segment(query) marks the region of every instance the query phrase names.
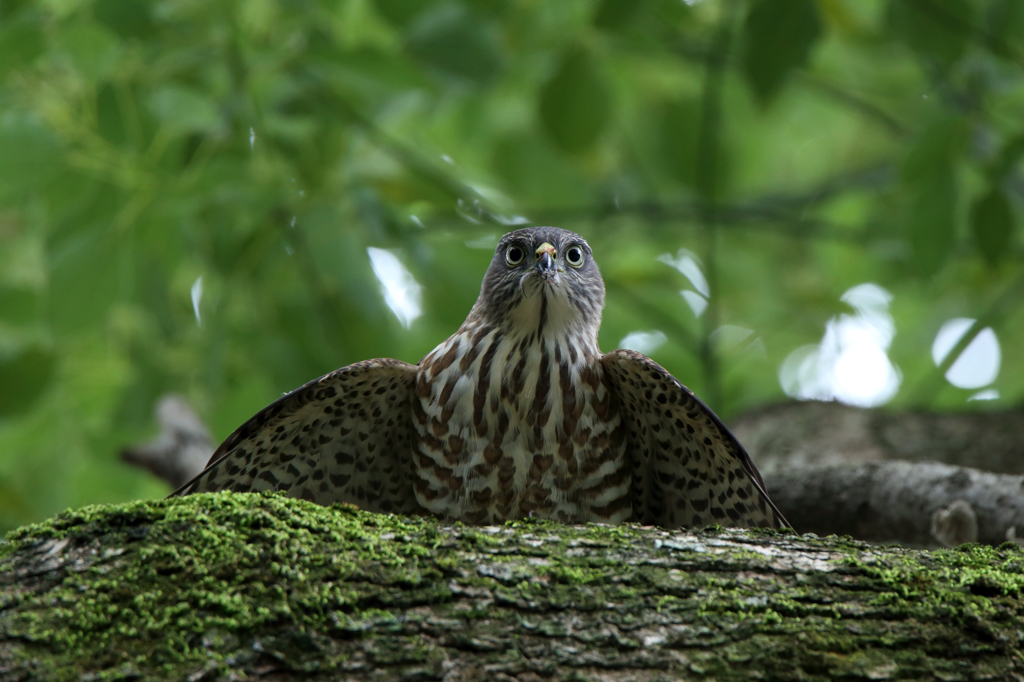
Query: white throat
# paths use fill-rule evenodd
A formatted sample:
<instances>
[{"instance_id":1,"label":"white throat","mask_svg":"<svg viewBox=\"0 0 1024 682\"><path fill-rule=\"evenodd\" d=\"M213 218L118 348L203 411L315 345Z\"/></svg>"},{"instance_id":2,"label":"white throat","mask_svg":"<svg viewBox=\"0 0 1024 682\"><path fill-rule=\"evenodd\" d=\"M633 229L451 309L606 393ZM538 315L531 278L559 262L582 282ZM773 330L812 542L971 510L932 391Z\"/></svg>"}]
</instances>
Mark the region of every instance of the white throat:
<instances>
[{"instance_id":1,"label":"white throat","mask_svg":"<svg viewBox=\"0 0 1024 682\"><path fill-rule=\"evenodd\" d=\"M563 276L549 284L534 278L524 283L524 298L510 312L506 331L516 342L525 337L532 337L532 342L543 342L547 345L571 341L586 353L597 353L596 329L589 329L580 310L569 300L569 290Z\"/></svg>"}]
</instances>

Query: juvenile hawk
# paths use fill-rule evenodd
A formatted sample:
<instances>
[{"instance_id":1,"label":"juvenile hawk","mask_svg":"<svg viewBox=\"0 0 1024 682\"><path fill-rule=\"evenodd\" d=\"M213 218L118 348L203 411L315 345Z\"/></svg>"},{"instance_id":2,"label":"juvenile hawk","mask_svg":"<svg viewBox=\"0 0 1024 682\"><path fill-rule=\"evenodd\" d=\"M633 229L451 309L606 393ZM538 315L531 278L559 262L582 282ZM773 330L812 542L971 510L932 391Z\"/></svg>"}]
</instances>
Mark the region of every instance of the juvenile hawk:
<instances>
[{"instance_id":1,"label":"juvenile hawk","mask_svg":"<svg viewBox=\"0 0 1024 682\"><path fill-rule=\"evenodd\" d=\"M433 515L476 525L532 516L570 523L634 521L671 528L709 525L787 527L786 521L767 496L762 479L744 449L710 409L661 366L640 353L624 349L602 354L596 341L606 292L589 245L577 234L550 226L516 230L500 239L477 300L462 326L416 365L390 359L369 360L341 368L287 394L249 420L221 444L202 473L175 493L275 490L323 504L347 501L369 511Z\"/></svg>"}]
</instances>

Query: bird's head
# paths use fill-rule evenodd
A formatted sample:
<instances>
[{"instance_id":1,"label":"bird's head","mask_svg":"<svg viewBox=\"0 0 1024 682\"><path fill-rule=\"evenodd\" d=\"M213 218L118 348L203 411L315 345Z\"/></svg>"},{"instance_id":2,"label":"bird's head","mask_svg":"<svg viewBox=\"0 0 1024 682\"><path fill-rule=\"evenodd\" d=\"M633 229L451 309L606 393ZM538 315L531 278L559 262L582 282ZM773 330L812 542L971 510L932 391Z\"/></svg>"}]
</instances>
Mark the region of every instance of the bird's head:
<instances>
[{"instance_id":1,"label":"bird's head","mask_svg":"<svg viewBox=\"0 0 1024 682\"><path fill-rule=\"evenodd\" d=\"M483 281L481 292L473 312L490 323L500 325L510 331L526 334L537 331L539 336L588 333L595 343L605 296L603 281L588 244L580 235L554 226L518 229L502 237Z\"/></svg>"}]
</instances>

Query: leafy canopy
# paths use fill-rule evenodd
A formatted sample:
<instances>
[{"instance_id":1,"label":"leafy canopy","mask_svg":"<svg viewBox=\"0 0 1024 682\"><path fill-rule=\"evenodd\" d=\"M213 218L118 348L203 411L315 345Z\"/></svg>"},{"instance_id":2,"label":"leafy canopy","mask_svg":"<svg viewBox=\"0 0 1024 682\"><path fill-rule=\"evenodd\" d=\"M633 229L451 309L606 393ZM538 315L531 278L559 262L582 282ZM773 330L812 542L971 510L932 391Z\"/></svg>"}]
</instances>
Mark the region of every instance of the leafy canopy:
<instances>
[{"instance_id":1,"label":"leafy canopy","mask_svg":"<svg viewBox=\"0 0 1024 682\"><path fill-rule=\"evenodd\" d=\"M378 355L415 361L454 330L469 310L497 237L515 224L556 224L585 234L594 248L610 291L601 342L607 351L638 330L654 356L726 417L755 404L783 398L779 370L792 352L821 340L826 323L851 310L839 297L856 285L873 282L893 295L890 358L902 379L893 404L961 408L972 392L949 385L933 362L929 349L943 321L963 316L993 327L1006 350L1021 346L1021 154L1024 149L1024 4L1014 0L596 0L228 0L72 0L0 3L0 525L10 527L68 506L163 495L164 486L118 462L117 450L151 435L153 403L165 391L184 393L220 439L275 396L333 368ZM420 284L403 294L423 311L406 329L389 309L373 269L398 263ZM1005 403L1024 393L1024 358L1006 351L994 387ZM393 254L370 264L369 247Z\"/></svg>"}]
</instances>

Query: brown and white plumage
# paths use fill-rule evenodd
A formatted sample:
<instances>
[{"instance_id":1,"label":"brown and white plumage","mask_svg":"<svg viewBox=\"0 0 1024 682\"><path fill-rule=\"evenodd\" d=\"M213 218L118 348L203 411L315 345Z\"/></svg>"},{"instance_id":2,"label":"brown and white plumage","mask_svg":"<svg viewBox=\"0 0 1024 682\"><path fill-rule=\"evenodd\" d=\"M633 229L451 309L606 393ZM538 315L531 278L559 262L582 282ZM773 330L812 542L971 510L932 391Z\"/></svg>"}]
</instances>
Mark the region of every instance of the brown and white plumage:
<instances>
[{"instance_id":1,"label":"brown and white plumage","mask_svg":"<svg viewBox=\"0 0 1024 682\"><path fill-rule=\"evenodd\" d=\"M686 387L650 358L632 350L617 350L603 356L602 362L612 379L628 431L629 452L633 474L632 495L634 517L638 520L671 528L701 526L715 523L728 526L746 525L748 519L763 519L769 527L784 527L787 523L768 498L762 478L745 450L715 414Z\"/></svg>"},{"instance_id":2,"label":"brown and white plumage","mask_svg":"<svg viewBox=\"0 0 1024 682\"><path fill-rule=\"evenodd\" d=\"M477 301L461 328L415 366L393 360L370 360L342 368L291 392L249 420L219 447L207 469L177 494L217 490L276 490L322 503L350 502L370 511L429 514L470 523L491 523L530 516L573 522L630 520L670 527L709 525L787 527L787 523L768 498L759 474L742 447L710 409L652 359L625 349L602 355L596 344L605 289L588 244L577 234L556 228L526 228L501 238Z\"/></svg>"},{"instance_id":3,"label":"brown and white plumage","mask_svg":"<svg viewBox=\"0 0 1024 682\"><path fill-rule=\"evenodd\" d=\"M415 435L408 417L417 367L397 360L381 359L360 362L341 368L286 394L248 420L217 448L205 470L174 494L220 490L251 491L282 490L291 495L324 504L346 501L373 512L412 514L420 511L412 492L412 477L408 454L414 446Z\"/></svg>"}]
</instances>

